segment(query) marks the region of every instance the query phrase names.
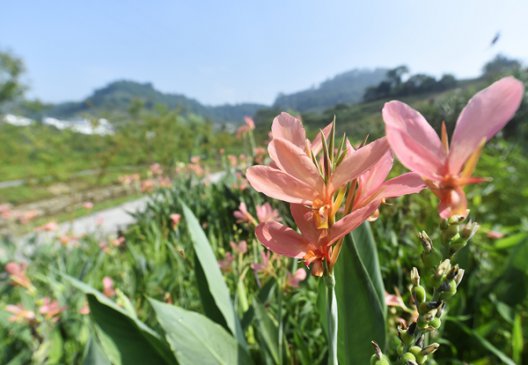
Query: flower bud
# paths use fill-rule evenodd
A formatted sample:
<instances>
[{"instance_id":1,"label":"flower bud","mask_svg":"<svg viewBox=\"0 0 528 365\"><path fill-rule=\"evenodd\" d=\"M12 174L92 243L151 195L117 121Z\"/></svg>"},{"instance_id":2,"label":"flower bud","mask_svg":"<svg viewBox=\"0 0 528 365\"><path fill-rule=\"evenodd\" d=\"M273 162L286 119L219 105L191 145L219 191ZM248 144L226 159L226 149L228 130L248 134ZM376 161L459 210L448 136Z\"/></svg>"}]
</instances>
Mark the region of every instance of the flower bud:
<instances>
[{"instance_id":1,"label":"flower bud","mask_svg":"<svg viewBox=\"0 0 528 365\"><path fill-rule=\"evenodd\" d=\"M418 285L413 288L413 294L415 301L416 304L418 304L422 303L426 301L426 292L423 286L419 285Z\"/></svg>"},{"instance_id":2,"label":"flower bud","mask_svg":"<svg viewBox=\"0 0 528 365\"><path fill-rule=\"evenodd\" d=\"M390 365L390 362L387 356L383 354L380 347L379 346L375 341L371 341L372 346L373 345L375 352L375 354L371 356L370 363L372 365Z\"/></svg>"},{"instance_id":3,"label":"flower bud","mask_svg":"<svg viewBox=\"0 0 528 365\"><path fill-rule=\"evenodd\" d=\"M467 224L463 225L461 230L460 231L461 237L467 241L469 240L475 235L479 228L479 224L475 222L468 222Z\"/></svg>"},{"instance_id":4,"label":"flower bud","mask_svg":"<svg viewBox=\"0 0 528 365\"><path fill-rule=\"evenodd\" d=\"M428 235L425 231L422 231L418 233L418 237L420 240L424 249L424 252L428 253L432 251L432 247L433 247L431 238Z\"/></svg>"},{"instance_id":5,"label":"flower bud","mask_svg":"<svg viewBox=\"0 0 528 365\"><path fill-rule=\"evenodd\" d=\"M398 328L398 335L401 341L401 342L407 346L413 343L413 337L412 332L409 331L409 329L405 330L399 327Z\"/></svg>"},{"instance_id":6,"label":"flower bud","mask_svg":"<svg viewBox=\"0 0 528 365\"><path fill-rule=\"evenodd\" d=\"M445 259L447 260L442 261L437 268L435 275L436 278L442 280L444 279L447 274L451 269L452 268L451 263L449 259Z\"/></svg>"},{"instance_id":7,"label":"flower bud","mask_svg":"<svg viewBox=\"0 0 528 365\"><path fill-rule=\"evenodd\" d=\"M414 268L411 271L411 282L414 286L418 286L420 283L420 276L417 268L416 267L412 267Z\"/></svg>"},{"instance_id":8,"label":"flower bud","mask_svg":"<svg viewBox=\"0 0 528 365\"><path fill-rule=\"evenodd\" d=\"M406 352L402 357L402 361L403 359L404 364L408 364L410 362L416 362L416 357L410 352Z\"/></svg>"},{"instance_id":9,"label":"flower bud","mask_svg":"<svg viewBox=\"0 0 528 365\"><path fill-rule=\"evenodd\" d=\"M448 225L458 225L461 223L466 219L466 215L454 215L447 219L448 223Z\"/></svg>"},{"instance_id":10,"label":"flower bud","mask_svg":"<svg viewBox=\"0 0 528 365\"><path fill-rule=\"evenodd\" d=\"M459 269L454 279L458 288L458 286L462 280L464 275L464 271L463 269Z\"/></svg>"},{"instance_id":11,"label":"flower bud","mask_svg":"<svg viewBox=\"0 0 528 365\"><path fill-rule=\"evenodd\" d=\"M433 354L439 347L440 345L437 343L433 343L431 344L422 350L422 354L427 355Z\"/></svg>"},{"instance_id":12,"label":"flower bud","mask_svg":"<svg viewBox=\"0 0 528 365\"><path fill-rule=\"evenodd\" d=\"M457 290L457 284L455 280L451 280L447 282L444 282L440 288L441 292L439 297L443 300L449 299L451 297L456 294Z\"/></svg>"},{"instance_id":13,"label":"flower bud","mask_svg":"<svg viewBox=\"0 0 528 365\"><path fill-rule=\"evenodd\" d=\"M423 364L427 359L427 357L422 354L422 348L419 346L415 346L417 345L410 347L409 352L410 352L414 355L418 364Z\"/></svg>"},{"instance_id":14,"label":"flower bud","mask_svg":"<svg viewBox=\"0 0 528 365\"><path fill-rule=\"evenodd\" d=\"M436 317L429 321L429 326L435 329L437 329L441 326L441 322L440 318Z\"/></svg>"}]
</instances>

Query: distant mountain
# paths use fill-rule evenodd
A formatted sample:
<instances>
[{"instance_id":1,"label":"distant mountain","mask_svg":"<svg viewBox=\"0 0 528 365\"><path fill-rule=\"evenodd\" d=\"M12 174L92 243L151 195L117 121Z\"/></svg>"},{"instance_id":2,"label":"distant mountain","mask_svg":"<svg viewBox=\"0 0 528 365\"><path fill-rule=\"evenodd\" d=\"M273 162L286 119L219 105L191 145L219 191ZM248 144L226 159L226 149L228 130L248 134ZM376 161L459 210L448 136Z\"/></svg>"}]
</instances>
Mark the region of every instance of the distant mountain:
<instances>
[{"instance_id":1,"label":"distant mountain","mask_svg":"<svg viewBox=\"0 0 528 365\"><path fill-rule=\"evenodd\" d=\"M19 104L4 108L3 112L18 114L36 119L48 117L66 120L82 119L89 115L96 117L108 117L127 113L134 104L140 102L146 108L152 109L161 105L171 109L180 109L184 114L193 113L207 118L217 123L240 123L245 115L253 116L261 109L275 109L286 110L291 109L301 112L313 111L320 112L339 104L354 104L361 101L366 88L377 84L385 78L386 69L378 68L373 70L365 69L356 69L338 75L321 83L318 87L290 94L279 94L272 106L253 103L227 104L216 106L205 105L194 99L181 94L165 93L155 89L151 83L142 83L126 80L115 81L95 91L88 97L81 101L77 101L54 104L41 104L37 107L30 102Z\"/></svg>"},{"instance_id":2,"label":"distant mountain","mask_svg":"<svg viewBox=\"0 0 528 365\"><path fill-rule=\"evenodd\" d=\"M161 104L171 109L181 109L183 113L192 113L200 115L219 123L230 122L239 123L245 115L252 115L258 110L267 106L261 104L245 103L232 105L228 104L217 106L209 106L202 104L198 101L181 94L164 93L155 89L151 83L143 83L123 80L113 82L102 88L96 90L92 95L80 102L66 102L48 106L44 112L46 116L65 119L69 119L88 114L102 115L106 113L126 113L135 102L140 101L144 107L151 109Z\"/></svg>"},{"instance_id":3,"label":"distant mountain","mask_svg":"<svg viewBox=\"0 0 528 365\"><path fill-rule=\"evenodd\" d=\"M305 90L290 94L279 94L274 103L273 107L281 109L292 109L300 112L315 111L313 112L321 111L339 104L353 104L361 102L366 88L377 85L386 78L387 69L380 68L374 69L356 69L336 75L336 76L321 83L318 87Z\"/></svg>"}]
</instances>

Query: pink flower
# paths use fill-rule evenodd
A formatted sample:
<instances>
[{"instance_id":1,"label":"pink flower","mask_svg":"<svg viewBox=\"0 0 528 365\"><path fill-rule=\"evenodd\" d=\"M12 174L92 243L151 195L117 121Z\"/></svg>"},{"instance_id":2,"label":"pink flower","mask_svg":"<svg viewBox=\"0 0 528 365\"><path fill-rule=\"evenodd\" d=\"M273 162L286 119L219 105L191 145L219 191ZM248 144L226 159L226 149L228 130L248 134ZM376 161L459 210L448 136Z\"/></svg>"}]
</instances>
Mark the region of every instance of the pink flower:
<instances>
[{"instance_id":1,"label":"pink flower","mask_svg":"<svg viewBox=\"0 0 528 365\"><path fill-rule=\"evenodd\" d=\"M297 270L296 270L294 274L288 273L287 274L287 285L294 288L298 288L299 287L299 283L305 280L307 276L307 274L305 270L301 268Z\"/></svg>"},{"instance_id":2,"label":"pink flower","mask_svg":"<svg viewBox=\"0 0 528 365\"><path fill-rule=\"evenodd\" d=\"M103 294L106 296L110 298L114 297L116 295L114 287L114 283L112 279L110 277L106 276L105 276L102 281L103 285Z\"/></svg>"},{"instance_id":3,"label":"pink flower","mask_svg":"<svg viewBox=\"0 0 528 365\"><path fill-rule=\"evenodd\" d=\"M229 252L227 252L224 258L220 260L218 260L218 264L220 268L223 272L228 272L231 270L234 259L233 255Z\"/></svg>"},{"instance_id":4,"label":"pink flower","mask_svg":"<svg viewBox=\"0 0 528 365\"><path fill-rule=\"evenodd\" d=\"M12 211L12 206L9 204L0 204L0 217L3 219L8 219L11 217Z\"/></svg>"},{"instance_id":5,"label":"pink flower","mask_svg":"<svg viewBox=\"0 0 528 365\"><path fill-rule=\"evenodd\" d=\"M292 229L274 221L259 224L256 229L256 235L259 241L266 247L277 254L293 258L304 259L306 266L312 265L311 269L314 276L322 276L324 272L323 267L323 261L331 262L331 246L351 231L358 227L362 223L376 210L379 204L375 202L356 210L340 219L327 230L319 230L314 222L312 210L302 205L292 204L290 208L293 217L301 233L301 235Z\"/></svg>"},{"instance_id":6,"label":"pink flower","mask_svg":"<svg viewBox=\"0 0 528 365\"><path fill-rule=\"evenodd\" d=\"M148 180L144 180L141 184L141 191L145 193L151 192L154 190L155 186L155 181L151 179L146 179Z\"/></svg>"},{"instance_id":7,"label":"pink flower","mask_svg":"<svg viewBox=\"0 0 528 365\"><path fill-rule=\"evenodd\" d=\"M256 273L263 273L268 272L271 268L271 262L270 257L271 253L269 251L267 252L261 251L260 256L261 254L261 261L260 263L256 262L252 263L251 266L252 270Z\"/></svg>"},{"instance_id":8,"label":"pink flower","mask_svg":"<svg viewBox=\"0 0 528 365\"><path fill-rule=\"evenodd\" d=\"M160 176L163 174L163 170L160 164L159 163L155 163L151 165L150 166L150 173L154 176Z\"/></svg>"},{"instance_id":9,"label":"pink flower","mask_svg":"<svg viewBox=\"0 0 528 365\"><path fill-rule=\"evenodd\" d=\"M162 188L171 188L173 184L170 178L166 177L161 177L159 180L159 186Z\"/></svg>"},{"instance_id":10,"label":"pink flower","mask_svg":"<svg viewBox=\"0 0 528 365\"><path fill-rule=\"evenodd\" d=\"M172 213L174 214L170 214L170 218L172 225L173 229L175 229L179 224L181 220L181 215L176 213Z\"/></svg>"},{"instance_id":11,"label":"pink flower","mask_svg":"<svg viewBox=\"0 0 528 365\"><path fill-rule=\"evenodd\" d=\"M10 276L11 281L13 285L17 285L25 288L31 291L34 289L30 280L26 274L27 264L14 262L10 262L5 265L5 270Z\"/></svg>"},{"instance_id":12,"label":"pink flower","mask_svg":"<svg viewBox=\"0 0 528 365\"><path fill-rule=\"evenodd\" d=\"M244 255L247 251L247 242L244 240L243 240L238 243L232 242L231 240L230 245L234 252L235 252L242 255L243 253Z\"/></svg>"},{"instance_id":13,"label":"pink flower","mask_svg":"<svg viewBox=\"0 0 528 365\"><path fill-rule=\"evenodd\" d=\"M443 125L441 140L422 115L407 105L398 101L392 101L385 104L382 112L385 123L387 138L392 149L404 166L419 174L432 191L441 200L438 208L441 218L447 218L454 215L467 215L467 202L463 189L465 185L486 181L484 179L471 177L478 161L479 155L484 143L496 134L511 119L521 103L525 89L521 82L512 77L505 77L475 95L464 108L459 117L449 146L446 129Z\"/></svg>"},{"instance_id":14,"label":"pink flower","mask_svg":"<svg viewBox=\"0 0 528 365\"><path fill-rule=\"evenodd\" d=\"M60 314L65 308L60 306L58 301L54 300L52 301L50 298L46 297L42 299L42 304L39 308L39 313L43 315L46 319L53 321L57 321Z\"/></svg>"},{"instance_id":15,"label":"pink flower","mask_svg":"<svg viewBox=\"0 0 528 365\"><path fill-rule=\"evenodd\" d=\"M37 231L48 232L52 232L57 231L59 227L57 223L54 220L36 228L35 230Z\"/></svg>"},{"instance_id":16,"label":"pink flower","mask_svg":"<svg viewBox=\"0 0 528 365\"><path fill-rule=\"evenodd\" d=\"M500 239L504 237L504 233L492 230L491 230L486 233L487 237L494 240Z\"/></svg>"},{"instance_id":17,"label":"pink flower","mask_svg":"<svg viewBox=\"0 0 528 365\"><path fill-rule=\"evenodd\" d=\"M227 156L229 163L232 168L236 168L238 164L238 161L237 156L231 154Z\"/></svg>"},{"instance_id":18,"label":"pink flower","mask_svg":"<svg viewBox=\"0 0 528 365\"><path fill-rule=\"evenodd\" d=\"M40 211L36 210L31 210L23 212L22 212L17 215L17 218L20 223L24 225L28 223L32 220L39 216L41 213Z\"/></svg>"},{"instance_id":19,"label":"pink flower","mask_svg":"<svg viewBox=\"0 0 528 365\"><path fill-rule=\"evenodd\" d=\"M111 240L110 243L115 247L122 247L125 243L126 240L124 236L119 236L116 238Z\"/></svg>"},{"instance_id":20,"label":"pink flower","mask_svg":"<svg viewBox=\"0 0 528 365\"><path fill-rule=\"evenodd\" d=\"M90 312L90 307L89 309L88 303L85 303L79 310L79 314L84 315L88 315Z\"/></svg>"},{"instance_id":21,"label":"pink flower","mask_svg":"<svg viewBox=\"0 0 528 365\"><path fill-rule=\"evenodd\" d=\"M263 164L266 156L266 149L262 147L255 147L253 151L254 157L254 161L258 164Z\"/></svg>"},{"instance_id":22,"label":"pink flower","mask_svg":"<svg viewBox=\"0 0 528 365\"><path fill-rule=\"evenodd\" d=\"M89 201L87 201L83 203L83 208L89 210L93 209L94 205L93 202Z\"/></svg>"},{"instance_id":23,"label":"pink flower","mask_svg":"<svg viewBox=\"0 0 528 365\"><path fill-rule=\"evenodd\" d=\"M353 202L352 209L358 209L367 205L375 201L379 204L383 203L386 199L419 192L425 188L425 184L419 175L415 173L407 173L385 181L392 168L393 162L392 154L389 149L382 158L369 170L361 175L357 180L357 184Z\"/></svg>"},{"instance_id":24,"label":"pink flower","mask_svg":"<svg viewBox=\"0 0 528 365\"><path fill-rule=\"evenodd\" d=\"M253 120L251 117L247 116L244 117L245 124L239 127L236 134L237 136L237 138L241 138L244 134L246 134L255 129L255 125Z\"/></svg>"},{"instance_id":25,"label":"pink flower","mask_svg":"<svg viewBox=\"0 0 528 365\"><path fill-rule=\"evenodd\" d=\"M398 291L397 294L391 294L385 291L385 302L387 306L399 307L403 309L407 309L407 307Z\"/></svg>"},{"instance_id":26,"label":"pink flower","mask_svg":"<svg viewBox=\"0 0 528 365\"><path fill-rule=\"evenodd\" d=\"M286 113L282 113L273 121L272 130L273 139L268 146L268 152L273 162L268 166L253 166L248 169L246 175L249 182L254 189L276 199L282 200L290 203L307 205L312 207L318 228L322 229L328 227L328 220L334 207L333 199L337 191L346 184L368 170L381 159L388 149L388 145L385 138L377 140L357 150L347 149L345 156L334 169L330 167L331 172L325 182L322 172L313 160L321 150L322 142L321 132L311 144L306 138L305 130L300 120ZM332 123L323 130L325 136L331 131Z\"/></svg>"},{"instance_id":27,"label":"pink flower","mask_svg":"<svg viewBox=\"0 0 528 365\"><path fill-rule=\"evenodd\" d=\"M12 314L13 314L8 320L11 322L30 322L35 320L35 314L33 311L27 310L21 305L23 304L18 304L16 305L8 305L5 307L6 311Z\"/></svg>"},{"instance_id":28,"label":"pink flower","mask_svg":"<svg viewBox=\"0 0 528 365\"><path fill-rule=\"evenodd\" d=\"M271 207L270 203L264 203L266 204L256 206L256 212L259 223L264 223L272 221L279 221L282 219L279 214L279 212Z\"/></svg>"},{"instance_id":29,"label":"pink flower","mask_svg":"<svg viewBox=\"0 0 528 365\"><path fill-rule=\"evenodd\" d=\"M237 217L237 223L246 223L255 224L256 226L256 221L254 217L248 212L246 204L243 202L241 202L238 209L233 214L236 219Z\"/></svg>"}]
</instances>

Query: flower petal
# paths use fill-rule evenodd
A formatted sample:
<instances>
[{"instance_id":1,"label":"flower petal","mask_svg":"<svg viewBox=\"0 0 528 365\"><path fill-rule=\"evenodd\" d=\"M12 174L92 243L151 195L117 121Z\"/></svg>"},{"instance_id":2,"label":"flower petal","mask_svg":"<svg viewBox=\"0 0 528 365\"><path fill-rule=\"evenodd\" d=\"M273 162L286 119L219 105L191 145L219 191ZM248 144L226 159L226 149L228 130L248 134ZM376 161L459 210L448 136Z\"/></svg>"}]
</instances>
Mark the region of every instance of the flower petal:
<instances>
[{"instance_id":1,"label":"flower petal","mask_svg":"<svg viewBox=\"0 0 528 365\"><path fill-rule=\"evenodd\" d=\"M246 178L254 189L270 197L291 203L300 204L311 204L315 195L312 187L287 174L280 170L274 169L268 166L251 166L246 173Z\"/></svg>"},{"instance_id":2,"label":"flower petal","mask_svg":"<svg viewBox=\"0 0 528 365\"><path fill-rule=\"evenodd\" d=\"M356 228L369 218L376 210L381 202L377 201L363 207L355 210L351 213L343 217L332 226L329 231L329 240L328 245L332 244Z\"/></svg>"},{"instance_id":3,"label":"flower petal","mask_svg":"<svg viewBox=\"0 0 528 365\"><path fill-rule=\"evenodd\" d=\"M333 174L331 182L334 189L338 189L339 187L352 180L371 168L374 167L385 154L389 148L386 138L380 138L355 151L348 150L346 157L343 160L336 169Z\"/></svg>"},{"instance_id":4,"label":"flower petal","mask_svg":"<svg viewBox=\"0 0 528 365\"><path fill-rule=\"evenodd\" d=\"M432 180L437 180L437 175L444 166L447 157L440 140L437 134L421 114L406 104L398 101L392 101L385 104L382 113L386 128L386 135L392 150L404 166L413 171Z\"/></svg>"},{"instance_id":5,"label":"flower petal","mask_svg":"<svg viewBox=\"0 0 528 365\"><path fill-rule=\"evenodd\" d=\"M321 231L316 228L313 219L313 213L312 209L300 204L291 204L290 207L291 213L293 218L303 237L308 241L314 243L318 242L320 237Z\"/></svg>"},{"instance_id":6,"label":"flower petal","mask_svg":"<svg viewBox=\"0 0 528 365\"><path fill-rule=\"evenodd\" d=\"M274 138L269 144L268 149L270 156L279 168L281 170L313 187L313 189L319 191L324 183L322 178L311 158L306 154L304 150L300 148L288 141L281 138Z\"/></svg>"},{"instance_id":7,"label":"flower petal","mask_svg":"<svg viewBox=\"0 0 528 365\"><path fill-rule=\"evenodd\" d=\"M441 218L446 219L454 215L460 215L465 216L467 213L467 199L464 192L462 188L458 188L454 189L450 189L442 192L440 198L440 202L438 208L439 214Z\"/></svg>"},{"instance_id":8,"label":"flower petal","mask_svg":"<svg viewBox=\"0 0 528 365\"><path fill-rule=\"evenodd\" d=\"M453 174L457 174L461 171L462 167L471 154L475 151L483 140L488 140L496 134L514 115L522 100L524 92L524 87L521 82L512 77L505 77L473 96L462 111L458 119L453 135L451 143L451 148L449 156L449 171Z\"/></svg>"},{"instance_id":9,"label":"flower petal","mask_svg":"<svg viewBox=\"0 0 528 365\"><path fill-rule=\"evenodd\" d=\"M272 127L272 138L282 138L289 141L300 148L304 148L306 139L306 133L304 128L300 120L287 113L283 112L273 120Z\"/></svg>"},{"instance_id":10,"label":"flower petal","mask_svg":"<svg viewBox=\"0 0 528 365\"><path fill-rule=\"evenodd\" d=\"M377 191L381 187L389 173L392 167L393 163L393 159L391 151L387 150L383 156L371 169L360 175L359 180L359 190L356 196L356 201L359 201L371 195Z\"/></svg>"},{"instance_id":11,"label":"flower petal","mask_svg":"<svg viewBox=\"0 0 528 365\"><path fill-rule=\"evenodd\" d=\"M377 198L381 199L397 197L410 194L417 193L424 189L426 186L422 178L418 174L414 173L406 173L394 178L387 181L382 185L380 190L377 196Z\"/></svg>"},{"instance_id":12,"label":"flower petal","mask_svg":"<svg viewBox=\"0 0 528 365\"><path fill-rule=\"evenodd\" d=\"M277 222L273 221L272 222L264 223L258 225L255 232L258 239L266 248L278 254L294 258L300 258L304 257L308 249L308 245L301 235L292 229Z\"/></svg>"}]
</instances>

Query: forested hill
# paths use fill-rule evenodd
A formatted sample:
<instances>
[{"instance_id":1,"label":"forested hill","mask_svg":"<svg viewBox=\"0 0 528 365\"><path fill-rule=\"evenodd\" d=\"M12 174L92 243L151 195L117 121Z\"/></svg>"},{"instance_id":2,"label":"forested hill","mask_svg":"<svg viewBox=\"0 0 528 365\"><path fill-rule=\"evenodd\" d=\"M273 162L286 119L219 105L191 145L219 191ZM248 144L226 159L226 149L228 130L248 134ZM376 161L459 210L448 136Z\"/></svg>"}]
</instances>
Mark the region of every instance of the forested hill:
<instances>
[{"instance_id":1,"label":"forested hill","mask_svg":"<svg viewBox=\"0 0 528 365\"><path fill-rule=\"evenodd\" d=\"M282 109L291 109L302 112L315 111L321 111L339 104L354 104L362 101L366 89L376 85L385 79L388 70L383 68L376 68L374 69L356 69L336 75L336 76L323 82L317 87L289 94L279 94L274 103L274 107Z\"/></svg>"},{"instance_id":2,"label":"forested hill","mask_svg":"<svg viewBox=\"0 0 528 365\"><path fill-rule=\"evenodd\" d=\"M158 106L164 106L170 109L179 109L184 113L194 113L208 118L217 123L232 122L240 122L245 115L252 115L258 110L266 106L254 103L226 104L218 106L207 106L194 99L188 97L182 94L163 93L155 89L151 83L140 83L132 81L115 81L102 88L98 89L90 96L79 102L69 102L50 105L44 109L45 116L67 119L78 117L86 114L95 115L102 115L110 113L127 113L134 104L139 104L146 108L152 109Z\"/></svg>"}]
</instances>

